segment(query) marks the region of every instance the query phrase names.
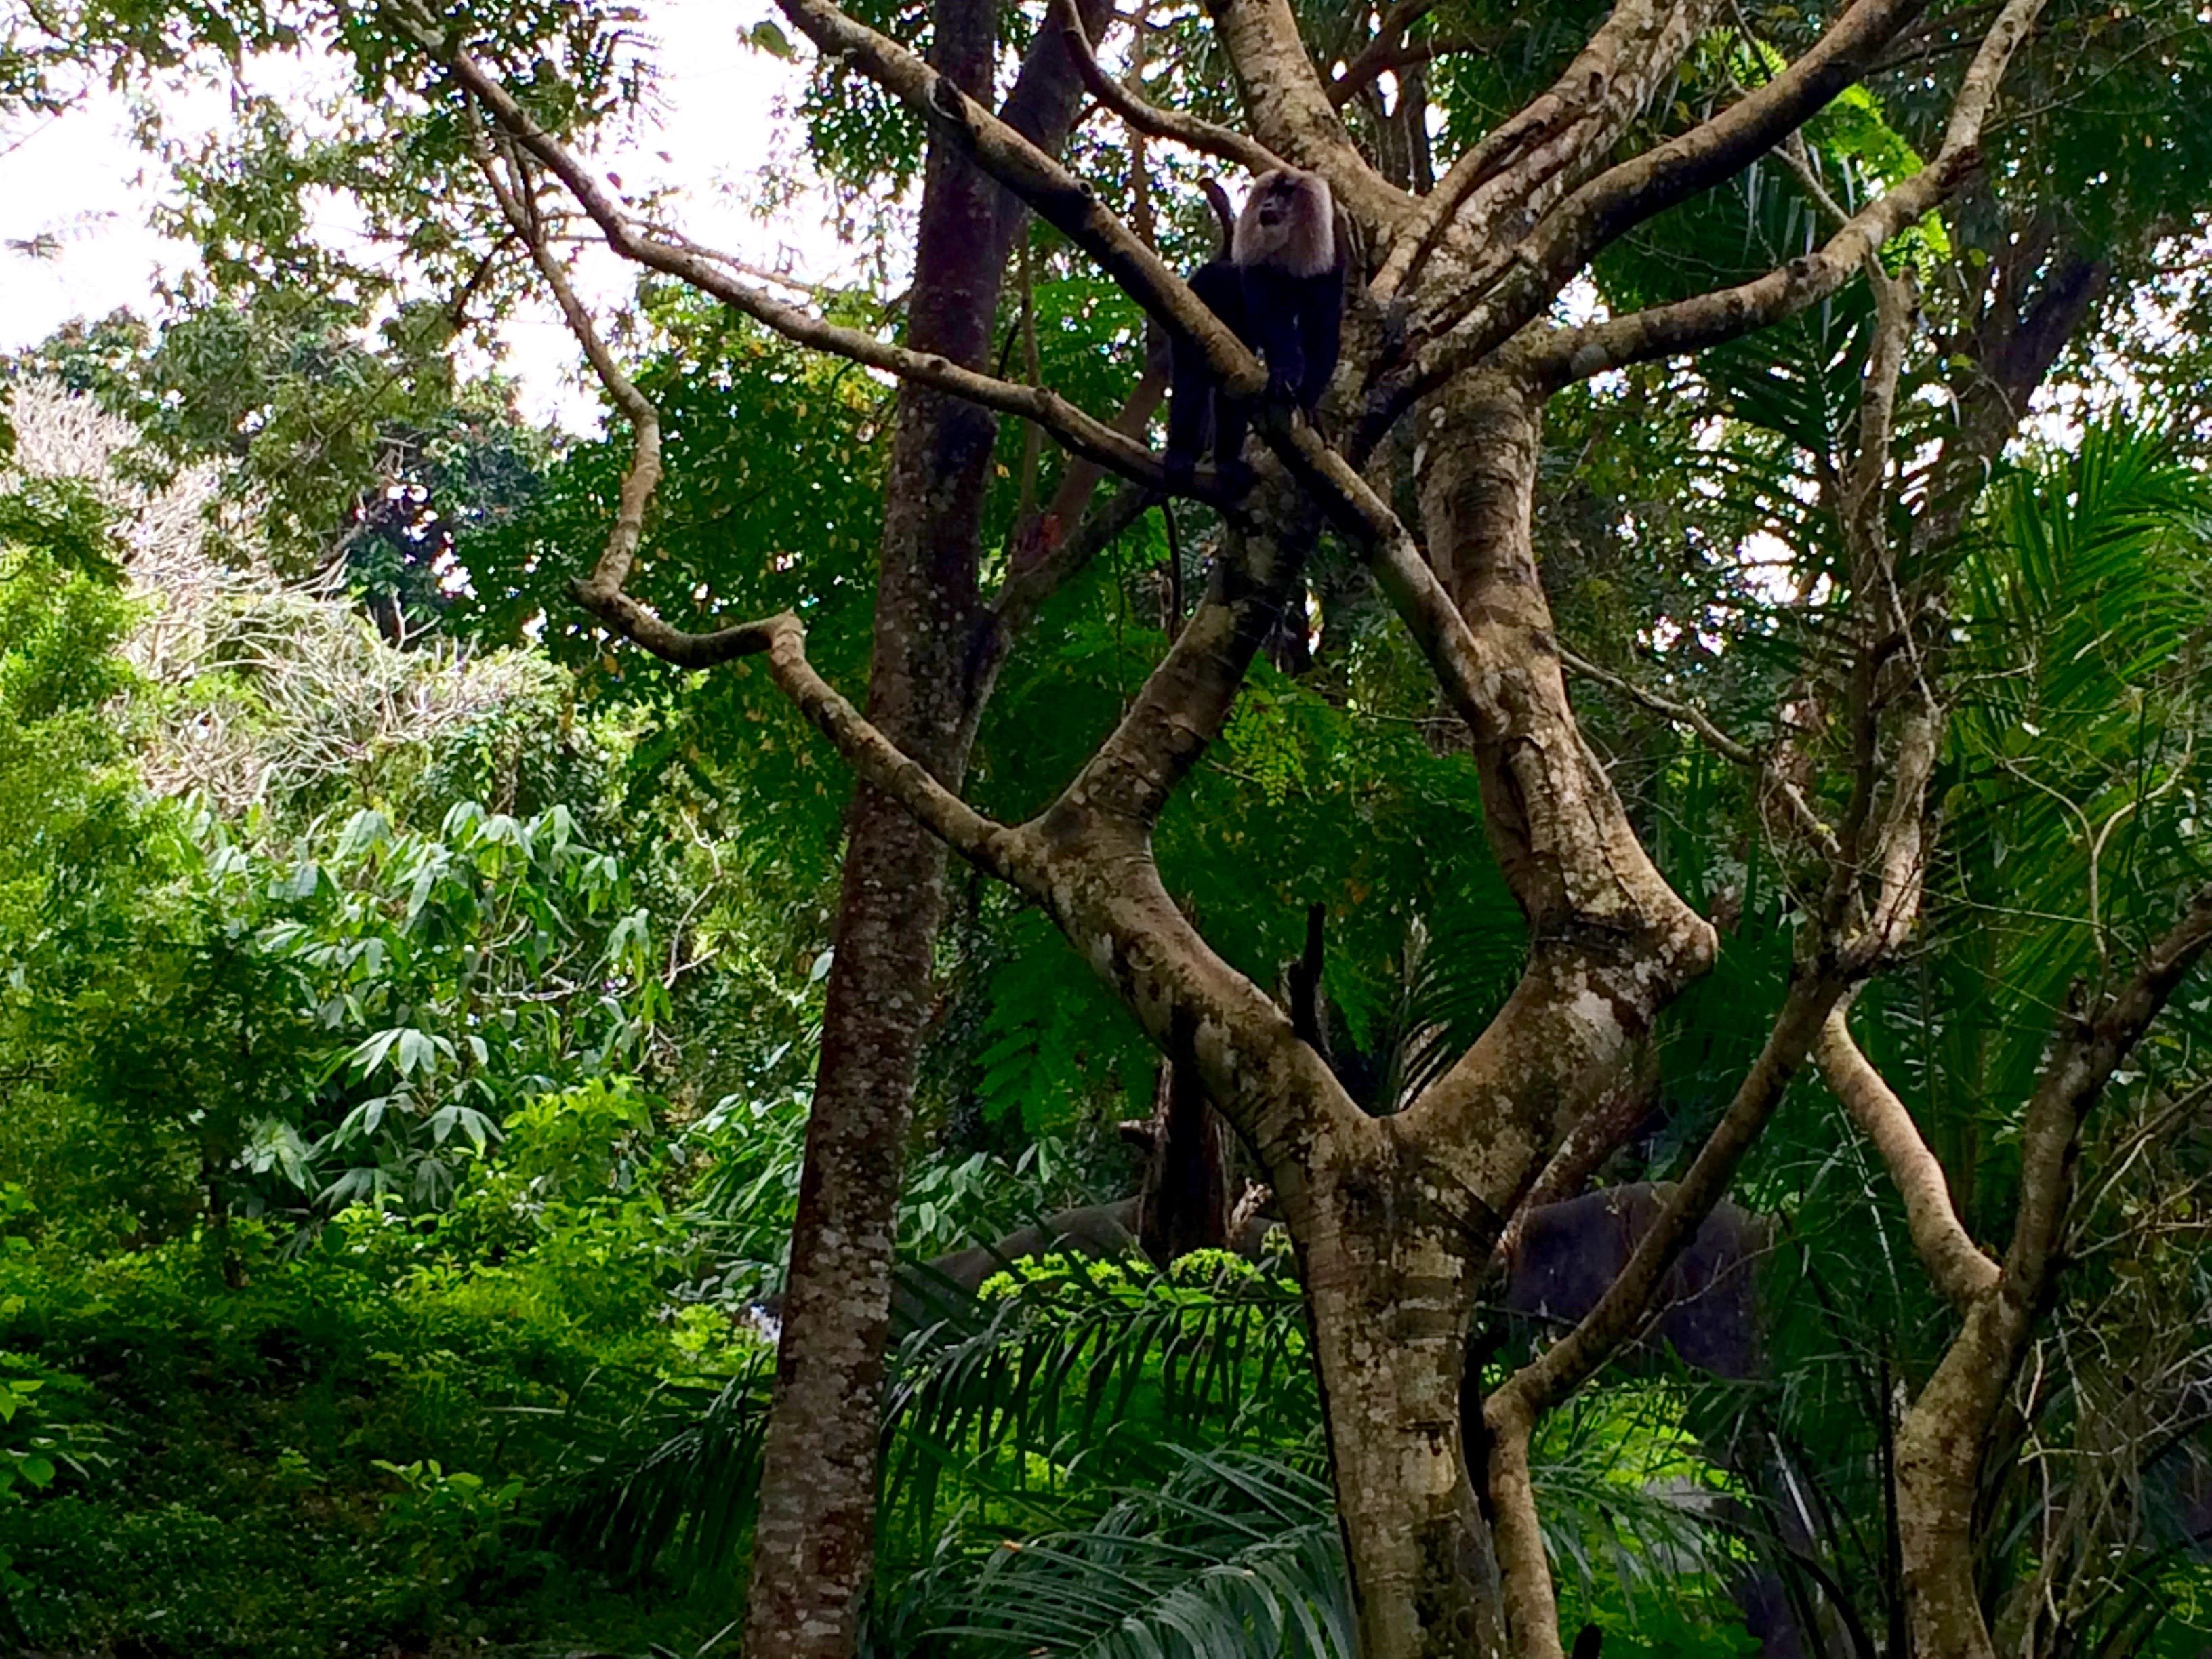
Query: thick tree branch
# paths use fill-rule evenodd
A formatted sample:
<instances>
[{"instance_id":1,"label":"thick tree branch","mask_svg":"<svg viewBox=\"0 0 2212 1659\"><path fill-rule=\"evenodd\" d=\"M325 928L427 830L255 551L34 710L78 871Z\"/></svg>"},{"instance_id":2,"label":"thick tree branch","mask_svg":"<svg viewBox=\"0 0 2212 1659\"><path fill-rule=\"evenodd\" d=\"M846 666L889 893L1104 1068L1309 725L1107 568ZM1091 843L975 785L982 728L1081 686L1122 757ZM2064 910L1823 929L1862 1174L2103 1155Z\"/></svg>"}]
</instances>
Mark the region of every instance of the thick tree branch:
<instances>
[{"instance_id":1,"label":"thick tree branch","mask_svg":"<svg viewBox=\"0 0 2212 1659\"><path fill-rule=\"evenodd\" d=\"M1360 222L1371 227L1395 224L1408 211L1411 198L1384 179L1367 161L1353 142L1313 64L1288 0L1212 0L1209 6L1215 28L1237 77L1245 110L1256 134L1268 149L1328 178L1340 202Z\"/></svg>"},{"instance_id":2,"label":"thick tree branch","mask_svg":"<svg viewBox=\"0 0 2212 1659\"><path fill-rule=\"evenodd\" d=\"M1925 168L1867 205L1818 251L1743 284L1578 328L1551 331L1516 352L1518 368L1555 386L1641 361L1677 355L1735 338L1796 313L1838 291L1890 237L1942 203L1980 164L1979 135L2014 51L2041 9L2044 0L2011 0L1988 33L1960 83L1938 153ZM1523 250L1525 277L1501 282L1445 334L1422 349L1408 384L1393 399L1402 404L1480 361L1534 314L1528 295L1548 295L1611 234L1642 218L1644 198L1615 196L1624 186L1595 180L1588 208L1571 202L1540 237L1541 251ZM1774 94L1775 105L1711 141L1713 153L1681 155L1651 181L1661 192L1724 175L1717 160L1759 134L1780 138L1777 119L1826 84L1826 76L1809 76L1783 97L1787 72L1715 120ZM1844 21L1869 8L1881 11L1874 0L1862 0Z\"/></svg>"},{"instance_id":3,"label":"thick tree branch","mask_svg":"<svg viewBox=\"0 0 2212 1659\"><path fill-rule=\"evenodd\" d=\"M1535 1418L1517 1409L1486 1413L1491 1443L1485 1477L1494 1516L1493 1531L1506 1617L1515 1659L1565 1659L1552 1571L1534 1494L1529 1452Z\"/></svg>"},{"instance_id":4,"label":"thick tree branch","mask_svg":"<svg viewBox=\"0 0 2212 1659\"><path fill-rule=\"evenodd\" d=\"M1942 1167L1926 1145L1905 1106L1859 1048L1850 1032L1847 1003L1839 1002L1826 1021L1814 1053L1824 1079L1877 1151L1904 1203L1911 1237L1922 1263L1940 1293L1961 1311L1996 1286L1998 1266L1976 1246L1956 1214Z\"/></svg>"},{"instance_id":5,"label":"thick tree branch","mask_svg":"<svg viewBox=\"0 0 2212 1659\"><path fill-rule=\"evenodd\" d=\"M1810 48L1771 79L1692 129L1599 174L1550 214L1531 238L1538 266L1561 280L1629 228L1729 178L1800 127L1863 75L1865 66L1925 3L1925 0L1856 0Z\"/></svg>"},{"instance_id":6,"label":"thick tree branch","mask_svg":"<svg viewBox=\"0 0 2212 1659\"><path fill-rule=\"evenodd\" d=\"M1379 301L1410 293L1427 263L1459 222L1462 209L1473 207L1471 243L1479 247L1490 244L1490 232L1511 219L1526 222L1547 210L1602 157L1660 88L1671 77L1718 6L1718 0L1621 0L1554 84L1460 158L1426 198L1385 259L1371 288ZM1487 290L1501 272L1487 269L1472 273L1474 289ZM1495 241L1499 249L1521 240L1517 234Z\"/></svg>"},{"instance_id":7,"label":"thick tree branch","mask_svg":"<svg viewBox=\"0 0 2212 1659\"><path fill-rule=\"evenodd\" d=\"M1101 817L1148 828L1226 722L1255 655L1274 631L1318 528L1310 511L1292 501L1288 516L1271 522L1255 514L1232 527L1200 603L1138 692L1115 729L1039 821L1048 825L1071 823ZM1271 501L1265 496L1255 505L1264 512Z\"/></svg>"}]
</instances>

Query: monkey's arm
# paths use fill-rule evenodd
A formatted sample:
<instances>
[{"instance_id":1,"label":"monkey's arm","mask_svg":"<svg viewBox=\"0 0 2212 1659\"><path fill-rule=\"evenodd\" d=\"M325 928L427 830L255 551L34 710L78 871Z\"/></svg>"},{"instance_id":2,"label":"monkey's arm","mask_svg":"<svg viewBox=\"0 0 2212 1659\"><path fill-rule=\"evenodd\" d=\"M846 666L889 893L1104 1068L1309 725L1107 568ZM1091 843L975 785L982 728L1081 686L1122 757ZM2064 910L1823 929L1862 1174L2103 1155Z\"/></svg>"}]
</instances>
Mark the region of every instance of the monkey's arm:
<instances>
[{"instance_id":1,"label":"monkey's arm","mask_svg":"<svg viewBox=\"0 0 2212 1659\"><path fill-rule=\"evenodd\" d=\"M1261 267L1244 270L1244 295L1249 330L1244 337L1260 351L1268 370L1267 396L1273 400L1302 395L1306 379L1303 282Z\"/></svg>"},{"instance_id":2,"label":"monkey's arm","mask_svg":"<svg viewBox=\"0 0 2212 1659\"><path fill-rule=\"evenodd\" d=\"M1346 276L1340 268L1308 280L1301 307L1304 325L1304 373L1296 386L1299 403L1310 416L1328 387L1340 357Z\"/></svg>"}]
</instances>

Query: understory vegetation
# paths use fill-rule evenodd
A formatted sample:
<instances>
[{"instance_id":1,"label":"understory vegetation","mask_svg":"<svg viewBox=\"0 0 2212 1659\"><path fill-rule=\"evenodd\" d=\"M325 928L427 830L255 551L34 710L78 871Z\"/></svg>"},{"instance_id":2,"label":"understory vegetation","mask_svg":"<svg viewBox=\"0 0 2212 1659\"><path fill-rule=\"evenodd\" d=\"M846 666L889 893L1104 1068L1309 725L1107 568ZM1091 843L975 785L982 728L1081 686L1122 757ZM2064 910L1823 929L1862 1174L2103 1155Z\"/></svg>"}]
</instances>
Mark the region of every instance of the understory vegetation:
<instances>
[{"instance_id":1,"label":"understory vegetation","mask_svg":"<svg viewBox=\"0 0 2212 1659\"><path fill-rule=\"evenodd\" d=\"M165 224L202 259L156 319L130 311L0 357L0 1651L74 1659L2203 1659L2212 1650L2212 33L2199 6L866 6L778 0L818 52L780 113L848 236L915 252L844 287L747 289L584 149L651 106L627 10L0 7L0 113L58 110L97 78L327 47L360 83L311 121L239 84L233 128L173 146ZM1185 272L1217 251L1194 156L1336 170L1354 297L1333 404L1261 407L1252 496L1211 467L1171 502L1145 441L1162 391L1147 331L1190 333ZM480 346L550 292L605 397L589 435L533 426ZM648 266L618 325L597 330L565 276L579 237ZM747 20L767 59L798 61L779 26Z\"/></svg>"}]
</instances>

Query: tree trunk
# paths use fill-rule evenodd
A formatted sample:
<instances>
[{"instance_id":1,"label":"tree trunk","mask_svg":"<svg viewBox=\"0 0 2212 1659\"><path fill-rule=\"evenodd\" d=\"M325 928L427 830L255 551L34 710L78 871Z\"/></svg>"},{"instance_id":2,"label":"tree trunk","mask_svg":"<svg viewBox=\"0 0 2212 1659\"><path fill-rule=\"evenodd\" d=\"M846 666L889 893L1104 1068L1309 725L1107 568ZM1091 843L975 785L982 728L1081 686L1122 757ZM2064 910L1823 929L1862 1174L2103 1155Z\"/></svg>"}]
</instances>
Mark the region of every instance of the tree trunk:
<instances>
[{"instance_id":1,"label":"tree trunk","mask_svg":"<svg viewBox=\"0 0 2212 1659\"><path fill-rule=\"evenodd\" d=\"M1164 1060L1159 1068L1146 1164L1138 1204L1136 1230L1143 1252L1159 1267L1197 1249L1224 1248L1230 1242L1231 1159L1227 1126L1212 1105L1198 1079L1188 1070Z\"/></svg>"},{"instance_id":2,"label":"tree trunk","mask_svg":"<svg viewBox=\"0 0 2212 1659\"><path fill-rule=\"evenodd\" d=\"M2011 1378L2027 1322L2001 1290L1983 1298L1969 1311L1958 1338L1899 1426L1893 1479L1905 1603L1911 1649L1917 1659L1995 1659L1995 1650L1978 1596L1972 1506L1990 1424Z\"/></svg>"},{"instance_id":3,"label":"tree trunk","mask_svg":"<svg viewBox=\"0 0 2212 1659\"><path fill-rule=\"evenodd\" d=\"M1291 1225L1298 1240L1343 1535L1355 1591L1361 1652L1406 1659L1487 1659L1506 1653L1493 1541L1469 1480L1462 1436L1461 1394L1475 1267L1458 1230L1425 1216L1422 1184L1399 1170L1386 1129L1373 1156L1328 1172L1291 1205L1306 1212Z\"/></svg>"},{"instance_id":4,"label":"tree trunk","mask_svg":"<svg viewBox=\"0 0 2212 1659\"><path fill-rule=\"evenodd\" d=\"M776 1383L766 1441L746 1631L746 1651L759 1659L840 1659L852 1652L872 1566L880 1399L890 1325L895 1228L918 1049L927 1018L946 857L945 846L894 800L863 783L848 811L842 885L782 1318ZM867 718L949 787L959 787L988 680L976 673L981 527L998 427L987 410L904 382L887 489ZM933 143L925 181L906 343L969 368L987 365L1006 258L1027 210L955 149ZM1056 149L1075 113L1077 80L1056 36L1044 35L1032 51L1006 106L1006 118L1040 143ZM934 63L973 96L989 96L999 18L998 0L936 0Z\"/></svg>"}]
</instances>

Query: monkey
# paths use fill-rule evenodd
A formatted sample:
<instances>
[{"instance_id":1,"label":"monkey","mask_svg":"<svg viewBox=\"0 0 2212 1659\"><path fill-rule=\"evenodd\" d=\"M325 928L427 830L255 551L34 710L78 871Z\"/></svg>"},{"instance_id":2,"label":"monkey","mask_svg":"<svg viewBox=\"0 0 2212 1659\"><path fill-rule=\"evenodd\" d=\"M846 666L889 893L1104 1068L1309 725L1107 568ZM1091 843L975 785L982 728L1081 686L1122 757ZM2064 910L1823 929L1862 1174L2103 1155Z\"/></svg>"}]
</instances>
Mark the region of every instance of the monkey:
<instances>
[{"instance_id":1,"label":"monkey","mask_svg":"<svg viewBox=\"0 0 2212 1659\"><path fill-rule=\"evenodd\" d=\"M1337 228L1332 191L1319 174L1276 168L1259 177L1241 212L1232 216L1225 192L1211 179L1204 185L1222 230L1223 251L1189 276L1191 289L1268 367L1270 398L1291 399L1310 417L1334 374L1340 356L1348 251ZM1241 453L1249 420L1244 410L1223 394L1219 380L1197 343L1179 336L1171 340L1171 383L1166 466L1170 483L1186 488L1210 434L1216 465L1232 491L1241 484Z\"/></svg>"},{"instance_id":2,"label":"monkey","mask_svg":"<svg viewBox=\"0 0 2212 1659\"><path fill-rule=\"evenodd\" d=\"M1328 386L1340 356L1348 252L1337 232L1333 194L1320 175L1279 168L1260 177L1237 219L1230 252L1242 281L1247 321L1269 369L1268 396L1291 398L1310 416Z\"/></svg>"},{"instance_id":3,"label":"monkey","mask_svg":"<svg viewBox=\"0 0 2212 1659\"><path fill-rule=\"evenodd\" d=\"M1243 413L1220 395L1219 381L1200 345L1177 332L1170 338L1170 378L1166 468L1171 484L1187 489L1200 453L1211 444L1218 465L1231 463L1241 453L1246 422ZM1206 178L1202 186L1220 227L1219 252L1192 272L1187 282L1195 295L1249 346L1243 288L1232 258L1236 221L1226 192L1217 179Z\"/></svg>"}]
</instances>

